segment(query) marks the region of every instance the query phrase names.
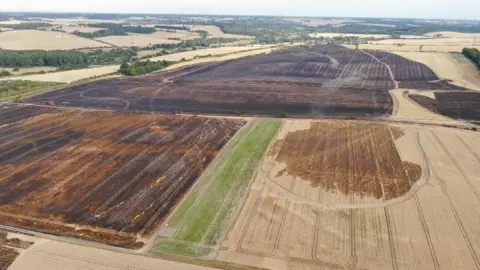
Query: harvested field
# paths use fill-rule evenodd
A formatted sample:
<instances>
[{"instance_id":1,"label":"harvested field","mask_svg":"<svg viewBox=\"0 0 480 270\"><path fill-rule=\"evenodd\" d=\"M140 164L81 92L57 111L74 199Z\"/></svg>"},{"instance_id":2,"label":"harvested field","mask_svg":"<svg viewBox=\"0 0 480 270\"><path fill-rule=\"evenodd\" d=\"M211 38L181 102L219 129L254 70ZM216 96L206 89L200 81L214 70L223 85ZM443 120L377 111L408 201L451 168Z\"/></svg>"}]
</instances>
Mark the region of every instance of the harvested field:
<instances>
[{"instance_id":1,"label":"harvested field","mask_svg":"<svg viewBox=\"0 0 480 270\"><path fill-rule=\"evenodd\" d=\"M480 124L480 93L476 92L441 92L435 92L435 97L434 99L420 95L409 95L409 98L431 111L454 119L470 121L474 123Z\"/></svg>"},{"instance_id":2,"label":"harvested field","mask_svg":"<svg viewBox=\"0 0 480 270\"><path fill-rule=\"evenodd\" d=\"M61 25L61 31L63 31L69 33L77 32L86 33L91 33L102 30L105 28L98 28L86 26L77 25L79 26L73 25Z\"/></svg>"},{"instance_id":3,"label":"harvested field","mask_svg":"<svg viewBox=\"0 0 480 270\"><path fill-rule=\"evenodd\" d=\"M27 73L47 72L55 71L58 68L54 67L43 66L41 67L34 67L20 68L18 71L14 71L13 68L4 68L0 67L0 71L3 70L5 70L9 72L14 75L21 75ZM12 79L12 77L8 78L11 79Z\"/></svg>"},{"instance_id":4,"label":"harvested field","mask_svg":"<svg viewBox=\"0 0 480 270\"><path fill-rule=\"evenodd\" d=\"M337 33L314 33L309 35L312 37L325 37L329 38L342 37L352 37L367 38L382 39L386 39L391 37L391 35L383 34L365 34Z\"/></svg>"},{"instance_id":5,"label":"harvested field","mask_svg":"<svg viewBox=\"0 0 480 270\"><path fill-rule=\"evenodd\" d=\"M420 45L418 44L414 45L410 44L409 45L387 44L360 44L358 49L367 50L376 50L398 52L420 52ZM472 43L466 44L446 44L440 43L436 45L434 44L427 45L423 45L422 52L461 52L465 47L474 48L480 49L480 46L472 46ZM355 48L355 45L350 45L346 44L345 47L350 48ZM403 40L397 40L396 39L397 43L403 44ZM419 40L417 43L421 43Z\"/></svg>"},{"instance_id":6,"label":"harvested field","mask_svg":"<svg viewBox=\"0 0 480 270\"><path fill-rule=\"evenodd\" d=\"M111 47L107 44L92 40L76 36L71 34L52 31L28 30L21 30L17 31L9 31L0 33L0 49L15 50L64 50L86 48Z\"/></svg>"},{"instance_id":7,"label":"harvested field","mask_svg":"<svg viewBox=\"0 0 480 270\"><path fill-rule=\"evenodd\" d=\"M24 75L12 77L8 77L0 78L0 80L26 80L33 81L56 82L61 82L68 83L89 78L99 76L101 76L117 72L119 68L119 65L112 65L108 66L104 66L89 68L56 72L52 73L40 74Z\"/></svg>"},{"instance_id":8,"label":"harvested field","mask_svg":"<svg viewBox=\"0 0 480 270\"><path fill-rule=\"evenodd\" d=\"M309 48L293 48L271 52L272 53L216 63L207 63L131 78L114 78L71 87L30 98L28 102L43 103L52 101L67 106L104 107L100 100L125 100L117 103L116 108L151 111L172 111L232 114L286 115L315 117L320 115L369 116L381 116L391 114L393 101L388 91L397 87L397 84L420 89L452 89L448 82L440 81L432 71L424 65L392 54L351 50L335 45L326 45ZM392 69L387 65L394 65Z\"/></svg>"},{"instance_id":9,"label":"harvested field","mask_svg":"<svg viewBox=\"0 0 480 270\"><path fill-rule=\"evenodd\" d=\"M314 27L326 25L341 26L347 23L358 22L362 22L360 21L351 20L333 19L326 19L306 18L286 18L285 20L304 24L305 25L312 26Z\"/></svg>"},{"instance_id":10,"label":"harvested field","mask_svg":"<svg viewBox=\"0 0 480 270\"><path fill-rule=\"evenodd\" d=\"M476 66L468 59L461 54L455 53L427 52L396 52L394 53L411 60L420 62L426 65L436 73L436 75L442 79L451 80L453 84L463 87L476 90L480 90L480 72Z\"/></svg>"},{"instance_id":11,"label":"harvested field","mask_svg":"<svg viewBox=\"0 0 480 270\"><path fill-rule=\"evenodd\" d=\"M156 44L176 44L182 42L178 40L170 40L156 37L145 34L131 34L126 36L110 36L95 38L95 40L101 41L115 46L122 47L132 47L130 46L144 47Z\"/></svg>"},{"instance_id":12,"label":"harvested field","mask_svg":"<svg viewBox=\"0 0 480 270\"><path fill-rule=\"evenodd\" d=\"M2 109L0 123L11 122L0 127L0 224L59 235L83 238L126 247L140 247L143 243L138 237L147 236L170 211L177 201L191 186L220 149L245 122L241 120L215 119L166 115L158 115L96 111L70 110L36 107L10 106ZM24 113L23 118L17 117L15 123L7 117ZM117 100L104 101L115 104Z\"/></svg>"},{"instance_id":13,"label":"harvested field","mask_svg":"<svg viewBox=\"0 0 480 270\"><path fill-rule=\"evenodd\" d=\"M6 269L12 264L15 259L19 254L15 249L7 247L0 246L0 269Z\"/></svg>"},{"instance_id":14,"label":"harvested field","mask_svg":"<svg viewBox=\"0 0 480 270\"><path fill-rule=\"evenodd\" d=\"M192 26L186 26L188 27L190 31L204 31L208 32L208 36L206 37L215 38L229 38L248 39L252 39L255 37L251 36L242 35L230 34L224 33L218 26L212 25L194 25Z\"/></svg>"},{"instance_id":15,"label":"harvested field","mask_svg":"<svg viewBox=\"0 0 480 270\"><path fill-rule=\"evenodd\" d=\"M158 31L148 35L148 36L160 39L177 38L181 39L182 40L186 40L199 38L200 36L198 33L181 30L175 30L175 32L162 31Z\"/></svg>"},{"instance_id":16,"label":"harvested field","mask_svg":"<svg viewBox=\"0 0 480 270\"><path fill-rule=\"evenodd\" d=\"M238 218L220 247L216 259L262 267L290 269L475 269L479 267L478 261L480 237L476 229L480 219L479 183L477 179L480 174L480 140L476 133L456 129L410 125L390 125L374 124L370 122L287 120L259 169L247 199ZM372 173L380 181L390 181L382 168L390 166L394 172L402 162L421 169L421 176L416 168L413 175L398 171L395 177L410 179L407 192L400 186L378 198L375 192L366 192L368 185L351 187L316 184L320 182L343 183L358 179L365 181L368 177L358 178L357 172L373 167ZM391 130L393 134L373 133L354 134L387 128ZM347 136L349 143L338 146L339 137ZM318 173L314 175L319 181L308 180L310 176L309 168ZM316 137L317 132L324 135L313 143L308 140ZM353 133L348 131L348 124L357 126ZM317 164L325 167L330 174L316 168ZM328 144L331 151L322 151ZM368 144L372 152L364 151Z\"/></svg>"},{"instance_id":17,"label":"harvested field","mask_svg":"<svg viewBox=\"0 0 480 270\"><path fill-rule=\"evenodd\" d=\"M239 52L246 51L254 49L260 49L256 47L244 46L229 46L231 47L226 47L210 48L191 51L188 51L177 53L151 58L148 60L153 61L160 61L164 60L169 61L180 61L183 57L185 60L189 60L193 59L197 56L220 55ZM272 47L270 46L263 46L266 47Z\"/></svg>"},{"instance_id":18,"label":"harvested field","mask_svg":"<svg viewBox=\"0 0 480 270\"><path fill-rule=\"evenodd\" d=\"M192 259L182 258L185 262L178 262L165 259L149 257L133 254L129 254L92 247L54 241L44 240L26 251L11 265L10 270L23 270L36 269L41 270L64 269L92 269L113 270L117 269L130 270L136 270L140 269L145 270L173 269L178 270L202 270L217 269L199 265L197 264L211 265L215 266L215 264L202 261L199 262Z\"/></svg>"}]
</instances>

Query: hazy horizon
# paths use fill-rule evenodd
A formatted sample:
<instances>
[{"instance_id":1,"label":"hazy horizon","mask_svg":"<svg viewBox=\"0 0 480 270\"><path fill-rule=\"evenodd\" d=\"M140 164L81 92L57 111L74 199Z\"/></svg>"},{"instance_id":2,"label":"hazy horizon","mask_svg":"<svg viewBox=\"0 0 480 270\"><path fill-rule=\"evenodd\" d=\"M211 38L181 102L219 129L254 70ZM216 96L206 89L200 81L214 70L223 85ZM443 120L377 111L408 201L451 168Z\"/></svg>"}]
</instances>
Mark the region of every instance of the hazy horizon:
<instances>
[{"instance_id":1,"label":"hazy horizon","mask_svg":"<svg viewBox=\"0 0 480 270\"><path fill-rule=\"evenodd\" d=\"M396 18L480 20L480 1L474 0L455 1L451 0L416 0L391 1L369 0L360 1L354 0L342 0L326 3L319 3L313 0L298 0L294 2L285 0L275 1L266 0L261 2L252 0L234 1L229 2L217 0L205 0L200 2L191 0L179 0L174 3L158 3L154 0L142 0L134 3L116 0L84 0L80 2L70 2L55 0L36 1L32 0L18 0L0 4L0 12L30 12L83 13L112 13L163 14L207 15L274 16L336 17L369 18Z\"/></svg>"}]
</instances>

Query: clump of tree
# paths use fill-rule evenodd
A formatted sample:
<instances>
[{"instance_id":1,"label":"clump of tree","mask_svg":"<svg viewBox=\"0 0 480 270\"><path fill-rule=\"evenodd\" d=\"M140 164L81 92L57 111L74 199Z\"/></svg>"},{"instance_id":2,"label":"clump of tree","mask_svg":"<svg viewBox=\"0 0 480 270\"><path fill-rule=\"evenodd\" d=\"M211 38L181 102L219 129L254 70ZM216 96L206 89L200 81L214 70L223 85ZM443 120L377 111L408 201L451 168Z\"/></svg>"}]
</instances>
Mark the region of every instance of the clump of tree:
<instances>
[{"instance_id":1,"label":"clump of tree","mask_svg":"<svg viewBox=\"0 0 480 270\"><path fill-rule=\"evenodd\" d=\"M47 23L28 23L10 24L1 24L0 22L0 28L8 28L16 30L25 30L36 29L44 27L51 27L54 25Z\"/></svg>"},{"instance_id":2,"label":"clump of tree","mask_svg":"<svg viewBox=\"0 0 480 270\"><path fill-rule=\"evenodd\" d=\"M480 52L478 49L474 48L465 48L462 50L462 54L468 58L475 64L476 64L479 69L480 69Z\"/></svg>"},{"instance_id":3,"label":"clump of tree","mask_svg":"<svg viewBox=\"0 0 480 270\"><path fill-rule=\"evenodd\" d=\"M123 62L120 67L119 72L124 75L131 76L135 76L145 74L165 68L177 62L162 60L164 61L152 61L146 60L148 61L134 61L129 63L127 62Z\"/></svg>"},{"instance_id":4,"label":"clump of tree","mask_svg":"<svg viewBox=\"0 0 480 270\"><path fill-rule=\"evenodd\" d=\"M158 28L172 30L190 30L184 25L180 26L166 25L156 25L155 28Z\"/></svg>"},{"instance_id":5,"label":"clump of tree","mask_svg":"<svg viewBox=\"0 0 480 270\"><path fill-rule=\"evenodd\" d=\"M153 33L157 31L155 28L138 26L124 26L120 24L112 23L99 23L95 24L88 24L89 27L104 28L104 29L90 33L84 33L77 31L74 32L74 34L82 37L89 38L95 38L107 36L111 36L116 35L114 36L128 35L128 33L136 33L149 34Z\"/></svg>"},{"instance_id":6,"label":"clump of tree","mask_svg":"<svg viewBox=\"0 0 480 270\"><path fill-rule=\"evenodd\" d=\"M107 51L97 50L90 52L85 52L72 50L62 51L48 51L40 50L24 51L0 50L0 66L5 67L24 67L49 66L58 67L62 69L68 69L84 67L92 65L119 63L132 60L137 54L138 50L137 48L131 48L127 49L115 49Z\"/></svg>"},{"instance_id":7,"label":"clump of tree","mask_svg":"<svg viewBox=\"0 0 480 270\"><path fill-rule=\"evenodd\" d=\"M0 70L0 77L4 77L12 75L11 74L11 73L5 70Z\"/></svg>"}]
</instances>

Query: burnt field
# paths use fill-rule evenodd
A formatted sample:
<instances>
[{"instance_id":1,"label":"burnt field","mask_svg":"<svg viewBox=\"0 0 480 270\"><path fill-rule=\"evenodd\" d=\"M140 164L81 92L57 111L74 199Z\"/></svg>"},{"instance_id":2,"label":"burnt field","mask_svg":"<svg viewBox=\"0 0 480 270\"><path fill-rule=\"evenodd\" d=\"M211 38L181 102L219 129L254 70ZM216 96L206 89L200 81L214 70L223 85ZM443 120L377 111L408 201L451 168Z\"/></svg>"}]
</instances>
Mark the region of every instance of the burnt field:
<instances>
[{"instance_id":1,"label":"burnt field","mask_svg":"<svg viewBox=\"0 0 480 270\"><path fill-rule=\"evenodd\" d=\"M171 210L174 205L191 186L220 149L244 123L244 121L167 115L56 109L31 106L0 107L0 123L11 123L0 125L0 212L0 224L8 225L60 235L84 238L127 247L137 247L143 244L139 238L148 235ZM9 115L23 115L23 119L16 118L14 123L8 120Z\"/></svg>"},{"instance_id":2,"label":"burnt field","mask_svg":"<svg viewBox=\"0 0 480 270\"><path fill-rule=\"evenodd\" d=\"M66 106L173 112L269 115L276 116L294 116L345 115L374 116L391 114L393 103L388 91L398 86L419 89L449 89L455 87L444 81L440 81L427 66L390 53L380 53L349 49L335 45L324 45L307 48L294 48L277 51L268 54L243 58L219 63L201 64L173 71L156 73L138 77L108 79L70 87L29 98L27 102Z\"/></svg>"},{"instance_id":3,"label":"burnt field","mask_svg":"<svg viewBox=\"0 0 480 270\"><path fill-rule=\"evenodd\" d=\"M422 95L408 95L411 99L433 112L452 118L461 120L472 121L473 123L480 124L480 93L476 92L434 92L435 99L430 98Z\"/></svg>"}]
</instances>

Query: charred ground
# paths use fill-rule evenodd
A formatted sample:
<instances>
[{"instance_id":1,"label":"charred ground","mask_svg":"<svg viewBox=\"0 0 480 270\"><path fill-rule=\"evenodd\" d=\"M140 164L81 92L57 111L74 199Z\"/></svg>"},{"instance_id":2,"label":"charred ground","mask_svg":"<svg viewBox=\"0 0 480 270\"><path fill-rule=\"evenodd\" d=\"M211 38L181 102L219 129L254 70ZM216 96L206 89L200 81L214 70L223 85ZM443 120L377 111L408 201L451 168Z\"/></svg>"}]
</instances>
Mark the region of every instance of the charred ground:
<instances>
[{"instance_id":1,"label":"charred ground","mask_svg":"<svg viewBox=\"0 0 480 270\"><path fill-rule=\"evenodd\" d=\"M447 82L440 80L427 66L390 53L382 53L348 49L338 45L324 45L307 48L294 48L277 51L267 54L223 62L197 65L173 71L156 73L144 76L131 78L114 78L70 87L27 99L28 102L69 106L171 112L197 112L204 113L306 116L333 115L387 115L392 113L393 100L387 91L396 88L396 81L402 86L416 89L445 88L455 88ZM394 78L390 74L386 63L392 67Z\"/></svg>"},{"instance_id":2,"label":"charred ground","mask_svg":"<svg viewBox=\"0 0 480 270\"><path fill-rule=\"evenodd\" d=\"M54 109L47 110L37 107L29 108L13 106L6 109L9 113L0 115L0 121L16 112L20 115L25 112L25 119L0 127L0 218L0 223L13 226L56 234L92 239L115 245L134 247L142 244L137 241L137 235L148 235L190 187L221 148L245 122L243 121L166 115Z\"/></svg>"}]
</instances>

